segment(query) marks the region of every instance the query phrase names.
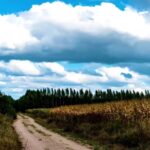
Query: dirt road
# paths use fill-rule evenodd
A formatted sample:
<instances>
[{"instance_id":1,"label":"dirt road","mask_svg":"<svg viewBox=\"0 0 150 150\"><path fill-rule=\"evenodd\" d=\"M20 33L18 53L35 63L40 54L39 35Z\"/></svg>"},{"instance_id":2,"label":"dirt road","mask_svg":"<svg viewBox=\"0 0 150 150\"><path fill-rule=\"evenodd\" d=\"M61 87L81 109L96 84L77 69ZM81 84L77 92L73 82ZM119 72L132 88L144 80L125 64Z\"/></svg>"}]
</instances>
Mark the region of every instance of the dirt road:
<instances>
[{"instance_id":1,"label":"dirt road","mask_svg":"<svg viewBox=\"0 0 150 150\"><path fill-rule=\"evenodd\" d=\"M50 131L38 124L31 118L27 116L23 115L18 115L17 120L15 121L13 126L18 134L23 145L23 149L26 150L90 150L90 149L73 141L69 140L62 136L56 133Z\"/></svg>"}]
</instances>

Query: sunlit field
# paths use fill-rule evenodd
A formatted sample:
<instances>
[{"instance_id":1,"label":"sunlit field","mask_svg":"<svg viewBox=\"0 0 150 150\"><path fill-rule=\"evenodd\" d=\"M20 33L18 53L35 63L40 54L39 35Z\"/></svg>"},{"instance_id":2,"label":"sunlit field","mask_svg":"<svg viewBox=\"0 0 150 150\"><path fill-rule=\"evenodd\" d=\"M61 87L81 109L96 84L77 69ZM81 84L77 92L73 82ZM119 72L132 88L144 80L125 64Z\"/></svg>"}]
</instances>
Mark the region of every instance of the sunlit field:
<instances>
[{"instance_id":1,"label":"sunlit field","mask_svg":"<svg viewBox=\"0 0 150 150\"><path fill-rule=\"evenodd\" d=\"M146 100L134 100L130 101L125 101L105 103L102 104L80 105L65 106L49 109L37 109L29 110L26 112L36 118L39 118L45 121L45 123L51 126L59 128L68 133L72 133L81 138L88 140L90 144L96 145L100 148L123 149L150 149L150 101Z\"/></svg>"}]
</instances>

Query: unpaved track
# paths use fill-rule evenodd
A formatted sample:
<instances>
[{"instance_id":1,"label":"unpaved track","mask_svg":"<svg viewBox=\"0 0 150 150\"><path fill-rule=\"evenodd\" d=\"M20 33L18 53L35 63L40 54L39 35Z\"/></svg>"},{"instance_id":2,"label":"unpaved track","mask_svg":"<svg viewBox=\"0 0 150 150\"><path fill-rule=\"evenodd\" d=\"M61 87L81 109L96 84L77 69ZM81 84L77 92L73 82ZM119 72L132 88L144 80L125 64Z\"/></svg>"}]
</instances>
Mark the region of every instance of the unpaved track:
<instances>
[{"instance_id":1,"label":"unpaved track","mask_svg":"<svg viewBox=\"0 0 150 150\"><path fill-rule=\"evenodd\" d=\"M20 114L22 115L18 115L17 119L14 123L13 125L23 145L23 149L26 150L90 150L90 148L88 148L75 142L68 139L56 133L50 131L38 124L31 118L27 116Z\"/></svg>"}]
</instances>

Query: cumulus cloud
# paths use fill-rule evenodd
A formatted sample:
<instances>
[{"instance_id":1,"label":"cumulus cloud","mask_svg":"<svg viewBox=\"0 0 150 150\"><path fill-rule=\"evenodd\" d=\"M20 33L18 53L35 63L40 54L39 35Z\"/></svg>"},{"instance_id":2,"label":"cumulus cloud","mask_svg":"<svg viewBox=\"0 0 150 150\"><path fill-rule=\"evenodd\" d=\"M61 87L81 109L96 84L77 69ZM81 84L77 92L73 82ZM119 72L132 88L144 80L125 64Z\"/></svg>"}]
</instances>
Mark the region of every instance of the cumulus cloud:
<instances>
[{"instance_id":1,"label":"cumulus cloud","mask_svg":"<svg viewBox=\"0 0 150 150\"><path fill-rule=\"evenodd\" d=\"M47 62L33 62L25 60L12 60L8 62L0 61L0 88L5 92L10 94L16 98L20 96L24 93L26 89L36 89L48 87L59 88L64 88L71 87L76 89L83 88L95 90L96 89L101 89L106 90L104 89L111 88L116 90L125 89L134 89L139 90L150 89L150 76L142 74L138 72L134 71L127 67L112 66L101 64L93 65L95 64L81 64L80 70L76 71L71 66L77 64L72 64L68 63L68 67L66 69L65 64L67 63ZM92 72L86 71L88 65L91 71Z\"/></svg>"},{"instance_id":2,"label":"cumulus cloud","mask_svg":"<svg viewBox=\"0 0 150 150\"><path fill-rule=\"evenodd\" d=\"M27 60L23 61L17 60L12 60L9 62L0 61L0 70L6 71L10 73L10 72L15 73L17 73L27 75L38 75L42 74L40 72L33 63Z\"/></svg>"},{"instance_id":3,"label":"cumulus cloud","mask_svg":"<svg viewBox=\"0 0 150 150\"><path fill-rule=\"evenodd\" d=\"M111 88L116 90L129 88L137 90L150 89L150 79L149 75L150 63L149 64L150 57L149 53L150 41L150 14L149 10L145 11L141 11L134 9L129 6L122 10L113 4L111 3L101 3L100 5L90 6L73 6L59 1L51 3L47 2L40 5L33 5L31 9L17 14L0 15L0 59L4 61L0 61L0 88L4 91L12 93L16 97L24 93L26 89L30 88L33 89L47 87L59 88L72 87L78 89L78 88L103 89Z\"/></svg>"},{"instance_id":4,"label":"cumulus cloud","mask_svg":"<svg viewBox=\"0 0 150 150\"><path fill-rule=\"evenodd\" d=\"M18 53L28 45L32 44L36 44L37 40L36 38L32 36L28 28L25 27L25 23L23 18L20 17L12 14L13 15L6 15L0 16L0 43L1 53L6 54L14 53L15 49Z\"/></svg>"},{"instance_id":5,"label":"cumulus cloud","mask_svg":"<svg viewBox=\"0 0 150 150\"><path fill-rule=\"evenodd\" d=\"M62 75L64 75L68 72L66 72L64 67L58 63L54 62L44 62L40 65L46 68L51 70L52 72Z\"/></svg>"},{"instance_id":6,"label":"cumulus cloud","mask_svg":"<svg viewBox=\"0 0 150 150\"><path fill-rule=\"evenodd\" d=\"M27 11L21 12L19 14L3 15L0 16L0 59L25 59L37 61L55 61L90 62L103 62L107 63L126 62L149 62L150 57L149 53L150 39L150 21L149 12L144 12L138 11L130 7L127 7L123 10L121 10L111 3L101 3L100 5L92 6L74 6L60 2L55 2L51 3L47 2L40 5L33 5L31 9Z\"/></svg>"},{"instance_id":7,"label":"cumulus cloud","mask_svg":"<svg viewBox=\"0 0 150 150\"><path fill-rule=\"evenodd\" d=\"M106 81L103 85L102 83L102 89L106 90L104 89L110 88L117 91L123 89L129 90L144 91L146 89L150 89L150 85L149 87L150 81L150 77L134 71L130 69L127 67L106 66L105 67L101 67L96 69L97 72L108 78L107 83Z\"/></svg>"},{"instance_id":8,"label":"cumulus cloud","mask_svg":"<svg viewBox=\"0 0 150 150\"><path fill-rule=\"evenodd\" d=\"M96 76L89 74L83 73L79 71L80 72L69 71L64 68L61 64L54 62L33 62L26 60L12 60L8 62L0 61L0 71L1 71L6 74L13 75L24 76L26 80L27 78L25 77L35 76L42 78L43 76L51 78L57 82L61 81L62 82L70 82L82 84L80 83L85 83L98 82L96 81L102 82L108 79L106 79L106 78L99 75L100 76ZM50 78L49 81L52 81ZM40 80L39 81L40 83Z\"/></svg>"},{"instance_id":9,"label":"cumulus cloud","mask_svg":"<svg viewBox=\"0 0 150 150\"><path fill-rule=\"evenodd\" d=\"M142 79L144 81L149 80L149 77L145 75L142 75L136 72L131 70L127 67L103 67L96 69L96 72L101 74L102 76L106 76L108 78L108 82L113 81L131 83L138 83L140 81L141 83ZM130 78L129 78L125 75L129 75L132 77Z\"/></svg>"}]
</instances>

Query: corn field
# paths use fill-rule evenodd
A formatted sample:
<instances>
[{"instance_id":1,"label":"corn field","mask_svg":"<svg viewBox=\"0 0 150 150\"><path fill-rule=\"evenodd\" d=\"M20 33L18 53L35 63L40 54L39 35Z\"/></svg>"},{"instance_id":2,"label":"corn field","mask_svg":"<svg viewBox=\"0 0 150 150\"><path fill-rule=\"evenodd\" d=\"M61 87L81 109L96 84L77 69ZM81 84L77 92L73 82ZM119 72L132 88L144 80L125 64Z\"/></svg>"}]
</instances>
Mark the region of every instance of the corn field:
<instances>
[{"instance_id":1,"label":"corn field","mask_svg":"<svg viewBox=\"0 0 150 150\"><path fill-rule=\"evenodd\" d=\"M48 109L38 109L28 110L29 113L36 113L40 112L40 114L44 116L49 118L49 120L61 121L73 123L74 122L86 122L95 123L101 121L110 121L119 120L125 122L134 122L139 120L148 119L150 118L150 102L149 100L135 101L128 101L112 102L100 104L94 104L88 105L90 104L80 105L64 106L56 108Z\"/></svg>"},{"instance_id":2,"label":"corn field","mask_svg":"<svg viewBox=\"0 0 150 150\"><path fill-rule=\"evenodd\" d=\"M41 120L47 125L51 128L55 127L68 133L73 133L83 139L86 139L92 145L93 143L103 147L107 145L107 149L116 150L128 150L134 148L140 150L146 150L150 149L150 100L133 100L131 101L126 101L112 102L97 104L89 104L77 105L63 106L55 108L47 109L31 109L27 111L28 114L37 119Z\"/></svg>"}]
</instances>

